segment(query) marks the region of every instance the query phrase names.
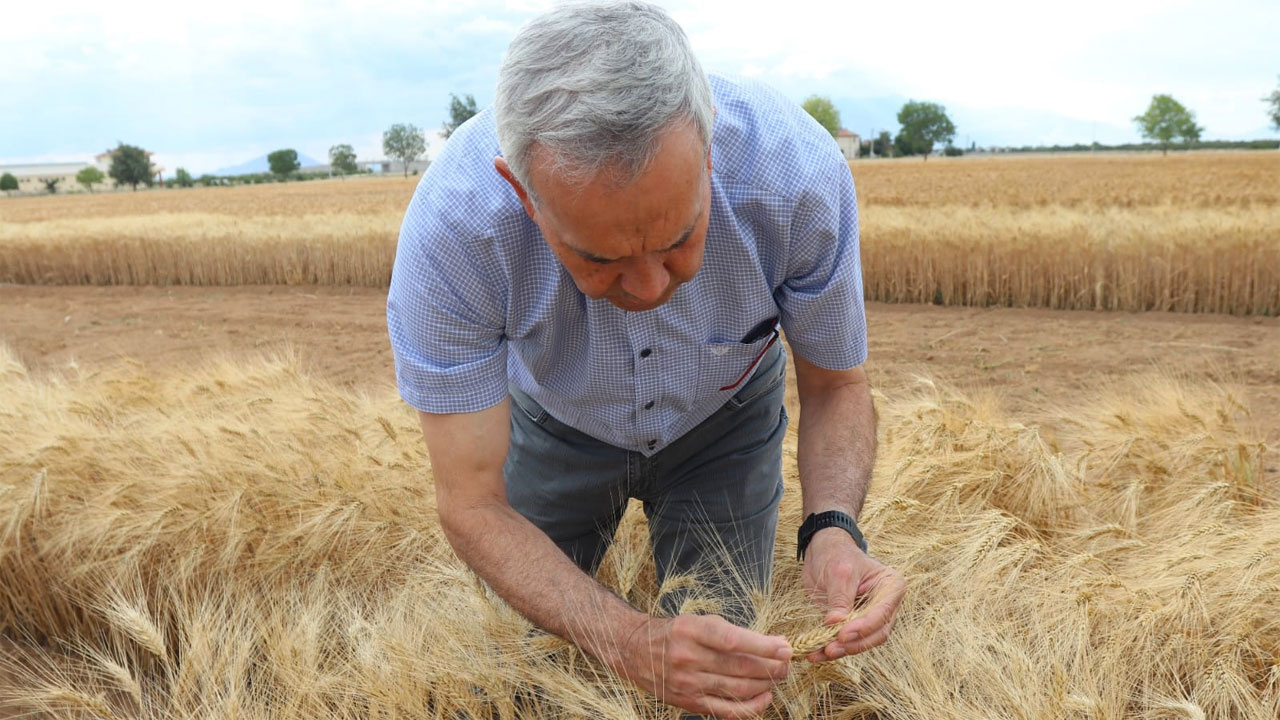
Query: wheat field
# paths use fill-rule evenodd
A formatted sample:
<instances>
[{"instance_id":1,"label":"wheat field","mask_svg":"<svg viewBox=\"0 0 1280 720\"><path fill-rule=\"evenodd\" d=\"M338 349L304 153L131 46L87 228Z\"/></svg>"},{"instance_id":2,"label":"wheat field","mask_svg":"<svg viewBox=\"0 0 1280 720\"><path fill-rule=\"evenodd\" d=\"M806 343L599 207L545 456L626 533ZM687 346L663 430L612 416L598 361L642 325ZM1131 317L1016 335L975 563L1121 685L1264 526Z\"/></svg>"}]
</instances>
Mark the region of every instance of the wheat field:
<instances>
[{"instance_id":1,"label":"wheat field","mask_svg":"<svg viewBox=\"0 0 1280 720\"><path fill-rule=\"evenodd\" d=\"M573 647L532 627L483 586L452 554L436 521L430 471L416 418L389 387L363 391L338 388L304 373L294 357L209 360L200 367L153 372L129 363L38 376L0 346L0 638L0 713L73 718L668 718L672 710L631 688ZM879 397L880 443L876 480L861 518L874 555L904 572L910 587L889 643L864 654L817 666L799 663L775 692L768 718L835 720L909 718L1276 718L1280 711L1280 491L1260 468L1263 447L1233 389L1156 374L1096 389L1077 405L1045 408L1039 416L1013 417L990 397L970 396L921 378L916 389ZM774 591L756 598L756 628L797 639L816 630L816 612L801 594L793 537L800 516L793 428L783 449L787 484L779 530ZM658 593L642 515L632 508L601 571L602 581L639 608L654 610Z\"/></svg>"},{"instance_id":2,"label":"wheat field","mask_svg":"<svg viewBox=\"0 0 1280 720\"><path fill-rule=\"evenodd\" d=\"M1140 311L1148 310L1280 315L1280 152L1222 153L1083 155L860 161L851 164L859 194L866 297L871 300L956 305ZM160 285L325 284L382 287L388 283L398 227L416 180L364 178L342 181L17 199L0 202L0 282L27 284L155 284Z\"/></svg>"}]
</instances>

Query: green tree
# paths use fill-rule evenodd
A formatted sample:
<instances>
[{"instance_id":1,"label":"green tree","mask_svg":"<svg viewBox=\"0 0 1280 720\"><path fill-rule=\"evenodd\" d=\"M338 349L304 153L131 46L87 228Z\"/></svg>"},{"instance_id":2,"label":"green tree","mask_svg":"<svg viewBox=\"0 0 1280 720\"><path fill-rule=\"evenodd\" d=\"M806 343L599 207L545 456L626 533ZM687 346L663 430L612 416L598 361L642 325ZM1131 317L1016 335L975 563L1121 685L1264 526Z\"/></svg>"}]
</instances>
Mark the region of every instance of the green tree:
<instances>
[{"instance_id":1,"label":"green tree","mask_svg":"<svg viewBox=\"0 0 1280 720\"><path fill-rule=\"evenodd\" d=\"M267 157L271 173L275 175L281 180L286 180L290 174L299 169L300 165L298 159L296 150L292 149L282 149L269 153Z\"/></svg>"},{"instance_id":2,"label":"green tree","mask_svg":"<svg viewBox=\"0 0 1280 720\"><path fill-rule=\"evenodd\" d=\"M13 191L19 189L19 183L16 177L9 172L5 172L0 177L0 191L7 192Z\"/></svg>"},{"instance_id":3,"label":"green tree","mask_svg":"<svg viewBox=\"0 0 1280 720\"><path fill-rule=\"evenodd\" d=\"M82 185L92 194L94 184L102 183L105 179L105 176L97 167L89 166L82 169L76 174L76 182Z\"/></svg>"},{"instance_id":4,"label":"green tree","mask_svg":"<svg viewBox=\"0 0 1280 720\"><path fill-rule=\"evenodd\" d=\"M893 150L893 144L890 132L886 130L880 132L879 136L872 141L872 150L874 155L878 157L883 157L891 155Z\"/></svg>"},{"instance_id":5,"label":"green tree","mask_svg":"<svg viewBox=\"0 0 1280 720\"><path fill-rule=\"evenodd\" d=\"M898 114L897 119L902 128L894 141L895 151L900 155L923 154L925 161L936 143L949 144L955 135L955 127L947 115L943 106L936 103L913 101L906 102Z\"/></svg>"},{"instance_id":6,"label":"green tree","mask_svg":"<svg viewBox=\"0 0 1280 720\"><path fill-rule=\"evenodd\" d=\"M840 119L838 111L830 99L817 95L812 95L803 101L802 108L830 133L834 139L840 128Z\"/></svg>"},{"instance_id":7,"label":"green tree","mask_svg":"<svg viewBox=\"0 0 1280 720\"><path fill-rule=\"evenodd\" d=\"M450 121L444 123L442 133L445 138L450 137L453 132L470 118L477 114L478 108L474 97L468 93L463 100L450 92L451 101L450 106Z\"/></svg>"},{"instance_id":8,"label":"green tree","mask_svg":"<svg viewBox=\"0 0 1280 720\"><path fill-rule=\"evenodd\" d=\"M1168 94L1154 95L1146 112L1133 118L1144 138L1161 143L1163 154L1167 154L1170 143L1175 138L1180 138L1187 143L1198 141L1203 128L1196 125L1194 114Z\"/></svg>"},{"instance_id":9,"label":"green tree","mask_svg":"<svg viewBox=\"0 0 1280 720\"><path fill-rule=\"evenodd\" d=\"M385 154L401 161L404 168L404 176L408 178L409 164L416 160L425 153L425 139L421 130L411 124L398 124L391 126L383 135L383 149Z\"/></svg>"},{"instance_id":10,"label":"green tree","mask_svg":"<svg viewBox=\"0 0 1280 720\"><path fill-rule=\"evenodd\" d=\"M891 154L895 156L907 156L927 153L922 142L900 131L893 139L892 150Z\"/></svg>"},{"instance_id":11,"label":"green tree","mask_svg":"<svg viewBox=\"0 0 1280 720\"><path fill-rule=\"evenodd\" d=\"M210 174L203 174L196 180L199 184L205 187L209 187L224 184L221 178Z\"/></svg>"},{"instance_id":12,"label":"green tree","mask_svg":"<svg viewBox=\"0 0 1280 720\"><path fill-rule=\"evenodd\" d=\"M57 186L63 178L59 177L57 178L42 178L41 180L50 194L56 194L57 190Z\"/></svg>"},{"instance_id":13,"label":"green tree","mask_svg":"<svg viewBox=\"0 0 1280 720\"><path fill-rule=\"evenodd\" d=\"M341 144L330 147L329 151L330 165L334 173L340 176L345 176L345 174L353 174L358 172L358 167L356 163L356 154L351 145L347 144Z\"/></svg>"},{"instance_id":14,"label":"green tree","mask_svg":"<svg viewBox=\"0 0 1280 720\"><path fill-rule=\"evenodd\" d=\"M1268 104L1268 114L1275 130L1280 131L1280 85L1271 94L1262 100Z\"/></svg>"},{"instance_id":15,"label":"green tree","mask_svg":"<svg viewBox=\"0 0 1280 720\"><path fill-rule=\"evenodd\" d=\"M150 186L153 181L149 154L140 147L118 143L117 148L111 154L112 158L108 174L117 184L131 185L134 191L140 183Z\"/></svg>"},{"instance_id":16,"label":"green tree","mask_svg":"<svg viewBox=\"0 0 1280 720\"><path fill-rule=\"evenodd\" d=\"M194 181L189 172L183 168L180 167L176 169L174 183L180 187L187 188L193 187Z\"/></svg>"}]
</instances>

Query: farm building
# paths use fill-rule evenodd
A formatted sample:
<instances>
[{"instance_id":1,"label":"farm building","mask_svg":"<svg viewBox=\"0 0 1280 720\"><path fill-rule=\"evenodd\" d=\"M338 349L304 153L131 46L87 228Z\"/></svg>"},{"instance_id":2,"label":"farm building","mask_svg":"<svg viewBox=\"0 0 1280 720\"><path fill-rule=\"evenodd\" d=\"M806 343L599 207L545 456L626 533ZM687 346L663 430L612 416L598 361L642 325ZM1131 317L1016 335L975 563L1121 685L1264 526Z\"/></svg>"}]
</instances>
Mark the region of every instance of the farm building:
<instances>
[{"instance_id":1,"label":"farm building","mask_svg":"<svg viewBox=\"0 0 1280 720\"><path fill-rule=\"evenodd\" d=\"M390 159L357 160L357 167L362 171L368 171L377 174L394 174L406 172L404 163L400 160ZM425 171L430 164L429 160L423 159L409 163L407 172L413 174L419 174Z\"/></svg>"},{"instance_id":2,"label":"farm building","mask_svg":"<svg viewBox=\"0 0 1280 720\"><path fill-rule=\"evenodd\" d=\"M85 167L95 167L107 176L110 166L113 149L94 156L93 162L70 162L0 165L0 174L10 173L17 179L19 184L17 192L21 194L35 194L47 192L46 181L58 179L57 192L71 192L82 191L83 187L77 184L76 175ZM151 171L158 181L162 169L152 165ZM102 185L108 188L112 186L112 181L108 178Z\"/></svg>"},{"instance_id":3,"label":"farm building","mask_svg":"<svg viewBox=\"0 0 1280 720\"><path fill-rule=\"evenodd\" d=\"M93 165L107 175L110 167L112 158L117 151L116 149L110 149L95 156ZM157 166L153 162L150 167L151 176L157 183L161 183L161 175L164 168ZM145 151L149 160L154 155L151 151Z\"/></svg>"},{"instance_id":4,"label":"farm building","mask_svg":"<svg viewBox=\"0 0 1280 720\"><path fill-rule=\"evenodd\" d=\"M59 191L75 186L75 175L88 164L80 162L70 163L48 163L32 164L0 165L0 175L7 173L12 174L18 181L18 193L37 193L46 191L45 181L59 179L58 187Z\"/></svg>"},{"instance_id":5,"label":"farm building","mask_svg":"<svg viewBox=\"0 0 1280 720\"><path fill-rule=\"evenodd\" d=\"M844 128L840 128L836 135L836 140L846 160L850 160L858 158L860 154L861 140L860 135Z\"/></svg>"}]
</instances>

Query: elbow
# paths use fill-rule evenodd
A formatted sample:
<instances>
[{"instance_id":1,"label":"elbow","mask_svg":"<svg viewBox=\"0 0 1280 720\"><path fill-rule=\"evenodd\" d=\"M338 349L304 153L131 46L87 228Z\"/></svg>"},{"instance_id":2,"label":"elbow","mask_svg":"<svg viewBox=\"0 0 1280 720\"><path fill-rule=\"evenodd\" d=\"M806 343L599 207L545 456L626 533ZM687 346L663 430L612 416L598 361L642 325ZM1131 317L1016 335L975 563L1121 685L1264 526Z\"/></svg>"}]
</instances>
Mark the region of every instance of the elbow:
<instances>
[{"instance_id":1,"label":"elbow","mask_svg":"<svg viewBox=\"0 0 1280 720\"><path fill-rule=\"evenodd\" d=\"M437 496L437 515L439 523L447 541L459 555L465 555L464 549L472 545L475 537L487 534L494 526L495 522L511 509L504 498L463 499L444 496Z\"/></svg>"}]
</instances>

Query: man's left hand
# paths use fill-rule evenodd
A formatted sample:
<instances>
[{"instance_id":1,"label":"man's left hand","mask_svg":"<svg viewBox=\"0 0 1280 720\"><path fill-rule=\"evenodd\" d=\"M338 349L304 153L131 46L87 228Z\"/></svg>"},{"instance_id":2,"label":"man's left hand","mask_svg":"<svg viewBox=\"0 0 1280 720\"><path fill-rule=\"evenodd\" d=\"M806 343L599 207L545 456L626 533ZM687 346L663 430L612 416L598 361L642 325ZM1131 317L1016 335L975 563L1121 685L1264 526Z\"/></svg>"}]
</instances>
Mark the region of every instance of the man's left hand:
<instances>
[{"instance_id":1,"label":"man's left hand","mask_svg":"<svg viewBox=\"0 0 1280 720\"><path fill-rule=\"evenodd\" d=\"M867 610L840 627L835 640L807 657L810 662L823 662L866 651L885 642L892 628L895 615L906 591L906 580L898 571L879 562L864 553L849 534L838 528L825 528L814 535L805 553L803 581L809 595L828 609L823 622L828 625L838 624L849 614L858 598L866 596Z\"/></svg>"}]
</instances>

